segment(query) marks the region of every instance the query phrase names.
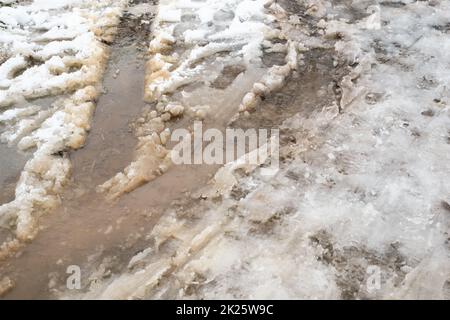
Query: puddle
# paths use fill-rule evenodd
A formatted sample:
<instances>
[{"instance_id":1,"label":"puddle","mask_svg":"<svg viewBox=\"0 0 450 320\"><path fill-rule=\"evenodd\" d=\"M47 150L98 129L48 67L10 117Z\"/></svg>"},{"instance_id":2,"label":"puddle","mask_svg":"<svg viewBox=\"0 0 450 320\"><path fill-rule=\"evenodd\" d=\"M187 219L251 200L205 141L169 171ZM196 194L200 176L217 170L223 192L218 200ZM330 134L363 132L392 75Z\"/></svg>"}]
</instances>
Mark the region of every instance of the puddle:
<instances>
[{"instance_id":1,"label":"puddle","mask_svg":"<svg viewBox=\"0 0 450 320\"><path fill-rule=\"evenodd\" d=\"M0 197L0 205L13 201L15 196L15 188L21 173L26 163L32 156L32 150L25 152L20 152L14 144L8 145L7 143L0 142L0 184L1 188ZM25 108L31 106L39 106L41 110L49 109L52 104L60 97L46 97L20 103L10 108L1 109L1 113L9 109L16 108ZM7 130L7 126L0 125L0 134ZM15 139L16 143L19 139Z\"/></svg>"},{"instance_id":2,"label":"puddle","mask_svg":"<svg viewBox=\"0 0 450 320\"><path fill-rule=\"evenodd\" d=\"M22 153L17 152L16 147L9 147L5 144L0 144L0 184L1 188L0 197L0 205L7 203L14 200L15 188L17 182L20 176L20 174L25 164L29 157L29 155Z\"/></svg>"},{"instance_id":3,"label":"puddle","mask_svg":"<svg viewBox=\"0 0 450 320\"><path fill-rule=\"evenodd\" d=\"M125 167L132 159L132 154L137 141L129 128L129 124L140 112L144 104L142 100L143 92L144 71L142 67L136 67L136 63L128 60L138 60L132 47L118 50L123 57L109 66L104 82L104 86L108 91L103 95L99 99L92 124L92 130L89 135L85 147L71 154L70 158L73 164L73 183L86 187L98 185L111 175Z\"/></svg>"}]
</instances>

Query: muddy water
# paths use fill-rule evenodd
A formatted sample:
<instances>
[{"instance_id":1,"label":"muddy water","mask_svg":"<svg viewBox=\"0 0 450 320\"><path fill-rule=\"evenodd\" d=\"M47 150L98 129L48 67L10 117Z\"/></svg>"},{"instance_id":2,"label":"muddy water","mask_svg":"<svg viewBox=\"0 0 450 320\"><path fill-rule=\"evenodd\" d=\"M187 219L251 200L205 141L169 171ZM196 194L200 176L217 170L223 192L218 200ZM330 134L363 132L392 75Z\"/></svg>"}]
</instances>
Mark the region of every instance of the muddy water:
<instances>
[{"instance_id":1,"label":"muddy water","mask_svg":"<svg viewBox=\"0 0 450 320\"><path fill-rule=\"evenodd\" d=\"M119 261L119 265L128 261L138 251L145 248L143 236L150 231L162 212L179 198L194 192L208 182L218 167L214 166L175 166L160 178L113 203L106 202L103 196L96 193L95 187L109 179L128 165L132 161L136 140L128 125L140 114L143 105L144 59L139 43L144 40L138 36L130 42L129 36L120 37L125 34L132 34L126 18L121 27L117 42L112 46L110 63L106 71L103 84L106 91L98 101L90 135L84 148L70 154L73 165L73 178L61 198L62 202L61 207L51 214L42 218L40 222L42 229L34 240L23 248L16 257L5 262L0 268L0 275L8 275L15 283L15 287L3 299L43 299L52 298L52 293L49 289L53 283L56 287L65 285L67 265L85 265L92 257L115 256ZM227 122L236 111L237 106L242 96L234 96L230 100L228 91L218 97L223 108L214 119L205 123L205 127L225 128ZM175 124L174 127L187 127L191 120L186 118ZM134 31L137 25L132 25Z\"/></svg>"},{"instance_id":2,"label":"muddy water","mask_svg":"<svg viewBox=\"0 0 450 320\"><path fill-rule=\"evenodd\" d=\"M30 150L25 152L19 151L15 145L8 146L6 143L0 143L0 185L1 189L0 194L0 205L10 202L15 199L15 189L21 173L26 163L32 156L33 151ZM58 99L54 97L44 97L42 98L32 99L17 104L12 108L24 108L33 105L38 106L42 109L47 109ZM0 134L3 130L2 125L0 125ZM3 112L7 110L5 109L0 111Z\"/></svg>"},{"instance_id":3,"label":"muddy water","mask_svg":"<svg viewBox=\"0 0 450 320\"><path fill-rule=\"evenodd\" d=\"M0 197L0 205L11 201L14 199L14 195L15 187L21 172L28 158L27 154L17 152L16 148L10 147L4 144L0 144L0 184L1 188Z\"/></svg>"}]
</instances>

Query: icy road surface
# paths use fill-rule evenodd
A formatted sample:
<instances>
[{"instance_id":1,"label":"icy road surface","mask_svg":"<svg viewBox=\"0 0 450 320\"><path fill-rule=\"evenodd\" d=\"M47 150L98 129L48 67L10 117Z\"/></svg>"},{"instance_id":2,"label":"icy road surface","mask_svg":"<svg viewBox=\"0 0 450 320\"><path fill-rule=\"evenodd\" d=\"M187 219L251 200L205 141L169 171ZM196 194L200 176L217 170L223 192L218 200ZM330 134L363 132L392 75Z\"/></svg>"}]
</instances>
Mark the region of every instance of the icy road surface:
<instances>
[{"instance_id":1,"label":"icy road surface","mask_svg":"<svg viewBox=\"0 0 450 320\"><path fill-rule=\"evenodd\" d=\"M0 128L1 240L0 293L6 298L147 299L151 298L274 299L450 298L449 218L450 214L450 54L450 5L449 1L228 0L94 1L82 0L48 1L0 1ZM280 128L280 171L271 179L261 174L261 167L232 162L224 166L176 166L170 160L170 134L175 128L191 128L196 120L211 128ZM81 266L81 290L66 288L67 266Z\"/></svg>"}]
</instances>

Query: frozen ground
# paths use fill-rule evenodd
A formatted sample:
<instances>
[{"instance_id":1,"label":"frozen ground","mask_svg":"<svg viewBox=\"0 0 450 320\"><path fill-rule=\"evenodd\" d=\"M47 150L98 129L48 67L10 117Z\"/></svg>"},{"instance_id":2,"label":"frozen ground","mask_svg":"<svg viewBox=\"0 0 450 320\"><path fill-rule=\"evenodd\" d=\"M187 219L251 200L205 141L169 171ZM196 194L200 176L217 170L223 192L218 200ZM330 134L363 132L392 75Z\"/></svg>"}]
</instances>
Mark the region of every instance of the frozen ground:
<instances>
[{"instance_id":1,"label":"frozen ground","mask_svg":"<svg viewBox=\"0 0 450 320\"><path fill-rule=\"evenodd\" d=\"M229 164L218 170L208 186L194 185L195 192L185 194L168 206L133 250L138 253L129 261L109 250L79 262L84 275L82 291L67 290L57 276L51 278L51 297L135 299L164 298L189 299L195 298L294 299L428 298L450 299L449 217L450 213L450 127L449 92L450 4L446 1L324 1L320 0L242 1L170 1L160 1L154 24L146 73L145 98L148 104L132 128L139 141L133 163L97 189L109 198L127 197L126 193L146 195L135 188L164 178L173 170L165 157L171 146L165 143L165 132L177 126L189 127L194 119L201 119L213 126L227 125L239 128L274 127L281 129L281 169L275 177L262 177L260 167ZM25 100L40 97L15 88L25 86L19 80L27 71L12 77L11 72L20 61L20 56L10 48L0 69L4 106L10 109L1 114L4 141L20 147L32 141L37 147L30 164L42 153L63 168L70 167L67 160L55 155L63 150L80 146L45 140L45 121L19 139L13 135L21 132L20 119L31 119L51 110L14 100L19 91ZM55 80L29 92L64 93L71 90L67 87L51 87ZM24 202L16 191L16 200L2 207L9 216L17 214L16 208ZM68 169L51 177L51 196L58 192L56 177L64 180ZM13 286L8 277L0 281L0 292ZM35 167L27 163L17 190L31 169ZM373 270L380 275L380 286L373 287ZM44 11L45 1L36 1L33 10ZM47 175L41 175L35 185L46 185ZM132 9L137 14L146 8L141 2ZM0 36L11 37L16 33L2 30ZM86 129L74 119L69 124ZM0 13L9 10L21 10L2 6ZM72 93L64 101L75 101Z\"/></svg>"}]
</instances>

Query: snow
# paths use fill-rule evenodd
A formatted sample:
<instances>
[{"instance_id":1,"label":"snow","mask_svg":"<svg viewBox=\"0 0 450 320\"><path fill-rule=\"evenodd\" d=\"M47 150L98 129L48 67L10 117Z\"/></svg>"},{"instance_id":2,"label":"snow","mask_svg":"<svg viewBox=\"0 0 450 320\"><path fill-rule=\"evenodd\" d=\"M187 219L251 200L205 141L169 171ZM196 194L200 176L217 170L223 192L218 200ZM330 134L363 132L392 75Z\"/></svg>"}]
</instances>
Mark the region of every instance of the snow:
<instances>
[{"instance_id":1,"label":"snow","mask_svg":"<svg viewBox=\"0 0 450 320\"><path fill-rule=\"evenodd\" d=\"M246 103L239 107L239 101L230 101L229 96L233 96L233 100L241 100L251 92L255 82L260 81L267 87L260 95L265 94L280 86L293 69L290 65L289 59L296 59L296 47L291 43L283 45L289 53L285 66L266 67L262 61L264 41L269 48L278 45L269 40L278 39L276 14L280 14L280 10L265 9L272 3L264 0L252 1L228 1L210 0L200 3L193 1L177 0L179 1L161 1L153 26L153 38L149 44L150 57L146 67L145 88L145 98L146 102L155 104L155 116L144 115L144 120L134 131L140 141L134 160L130 165L96 189L105 193L108 198L114 199L138 187L155 179L166 172L171 165L170 154L164 146L168 139L160 134L166 129L166 122L180 116L186 110L186 115L196 118L205 119L208 114L212 115L223 111L233 115L237 110L246 111L250 104L253 108L260 99L259 95L254 95L252 101L245 99ZM245 70L245 77L237 78L223 91L212 88L211 83L223 74L226 66L242 65ZM183 17L191 17L187 23ZM176 111L170 106L178 106Z\"/></svg>"},{"instance_id":2,"label":"snow","mask_svg":"<svg viewBox=\"0 0 450 320\"><path fill-rule=\"evenodd\" d=\"M2 79L1 83L0 84L0 88L5 89L9 88L10 86L10 79L16 71L26 66L26 62L23 56L19 55L14 57L13 57L8 60L0 66L0 79Z\"/></svg>"},{"instance_id":3,"label":"snow","mask_svg":"<svg viewBox=\"0 0 450 320\"><path fill-rule=\"evenodd\" d=\"M323 94L336 90L333 101L308 113L304 109L284 120L279 129L294 137L280 147L281 168L275 176L265 177L261 163L249 165L240 158L221 167L206 186L193 194L183 209L167 208L146 237L149 246L131 258L126 268L108 278L98 279L99 269L88 278L96 281L82 292L59 292L61 298L142 299L156 298L201 299L447 299L450 276L449 230L450 186L450 77L448 70L450 63L450 2L402 0L402 7L372 0L360 1L304 0L292 1L246 0L161 0L156 14L146 70L145 99L150 104L134 128L138 143L132 163L96 189L113 200L165 174L172 165L168 143L170 136L169 120L176 126L181 116L188 126L199 117L215 123L228 119L252 121L267 105L266 98L283 90L290 81L303 81L300 65L308 67L317 49L333 56L333 64L320 72L343 75L324 85ZM82 148L89 130L107 54L107 43L111 41L126 1L105 0L36 0L27 5L1 0L0 15L0 141L31 155L18 180L14 201L0 206L0 225L12 229L15 237L1 246L0 258L13 252L17 245L36 236L39 216L55 207L72 169L65 150ZM243 68L224 88L218 89L212 85L231 66ZM367 284L373 267L381 271L380 287L373 291ZM264 58L275 53L283 56L281 65L264 64ZM138 5L128 11L137 15L154 10L154 6ZM14 285L9 278L0 279L0 296ZM306 91L293 94L309 99Z\"/></svg>"},{"instance_id":4,"label":"snow","mask_svg":"<svg viewBox=\"0 0 450 320\"><path fill-rule=\"evenodd\" d=\"M354 2L354 10L366 13L360 17L340 19L340 15L352 16L347 7L333 5L332 1L302 1L309 15L316 17L318 31L303 43L298 43L298 29L290 29L286 34L292 46L304 52L316 48L329 49L332 42L336 69L343 67L347 72L338 84L341 94L336 101L307 115L302 112L284 121L281 128L295 134L295 143L282 147L281 152L285 159L278 174L268 180L257 167L245 168L246 175L239 174L236 161L221 168L202 195L211 201L181 212L168 208L147 238L154 244L131 260L130 267L83 294L63 293L65 297L86 298L143 299L147 298L212 299L359 299L363 298L402 299L446 299L450 276L449 231L450 154L449 133L450 126L449 57L445 50L450 44L449 32L438 29L449 21L450 5L448 1L404 1L405 7L378 6L375 1ZM289 48L288 65L271 68L245 97L241 104L255 108L250 102L261 92L282 89L287 74L296 68L298 56ZM183 70L178 70L151 84L149 97L159 99L155 92L175 91L174 80L186 85ZM371 267L379 268L382 276L380 289L371 290L367 284ZM243 1L233 11L244 19L261 15L259 10L248 10L249 2ZM232 38L242 40L238 34L229 32L230 27L214 39ZM249 191L240 199L230 196L234 187ZM250 44L248 66L258 55L258 49ZM244 28L261 42L260 29ZM166 250L158 250L167 242Z\"/></svg>"},{"instance_id":5,"label":"snow","mask_svg":"<svg viewBox=\"0 0 450 320\"><path fill-rule=\"evenodd\" d=\"M172 1L168 4L162 3L154 25L155 37L150 44L150 48L154 54L165 54L173 44L186 45L187 58L177 62L178 67L169 74L149 71L147 78L146 91L147 100L151 101L159 98L165 94L169 94L181 86L197 81L200 75L210 71L200 64L192 69L194 63L203 58L211 57L220 52L229 52L230 57L242 55L248 68L255 68L260 64L258 60L262 54L260 46L266 34L271 29L270 22L275 18L270 18L269 14L265 12L264 5L267 1L229 1L207 0L200 7L195 1ZM199 17L199 21L190 26L180 22L181 16L193 12ZM223 12L232 12L234 16L233 20L219 16ZM179 38L173 33L181 27L183 37ZM207 42L207 46L201 46L202 42ZM180 60L174 55L174 60ZM213 20L216 15L218 20Z\"/></svg>"},{"instance_id":6,"label":"snow","mask_svg":"<svg viewBox=\"0 0 450 320\"><path fill-rule=\"evenodd\" d=\"M107 48L100 40L110 40L114 32L124 6L124 1L80 1L69 0L59 1L36 0L27 5L0 6L0 20L5 24L5 28L0 29L1 51L7 58L0 66L0 106L3 110L0 114L0 122L3 126L1 134L1 141L22 150L33 149L33 154L25 166L16 187L15 199L11 202L0 206L0 220L3 226L11 227L16 238L2 245L0 255L5 255L18 244L17 240L25 240L33 238L37 230L37 220L40 215L53 208L58 202L58 196L70 174L71 164L67 157L58 155L66 150L80 148L83 144L90 127L90 122L107 54ZM32 99L55 96L54 103L32 103Z\"/></svg>"}]
</instances>

